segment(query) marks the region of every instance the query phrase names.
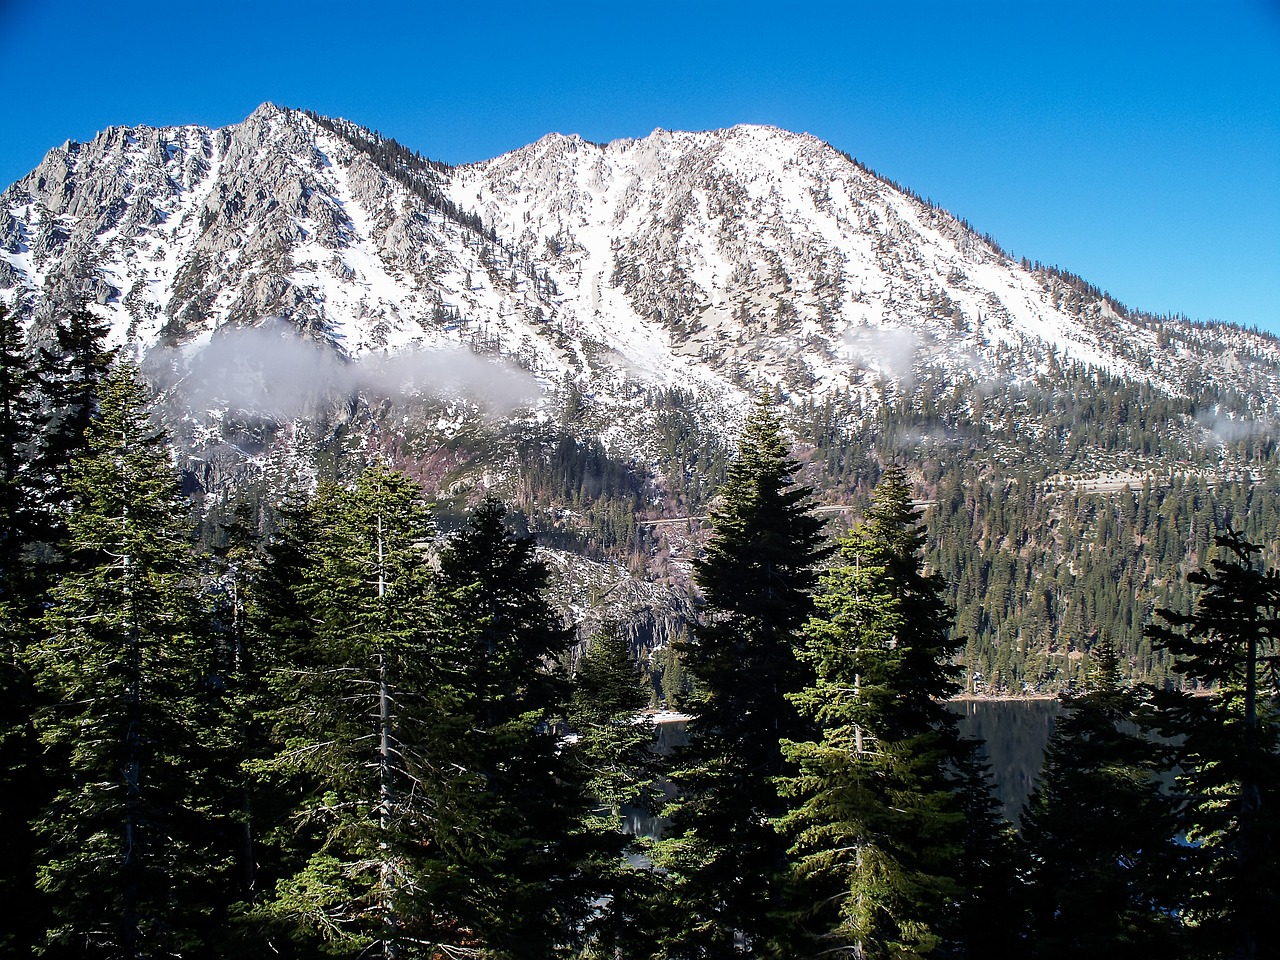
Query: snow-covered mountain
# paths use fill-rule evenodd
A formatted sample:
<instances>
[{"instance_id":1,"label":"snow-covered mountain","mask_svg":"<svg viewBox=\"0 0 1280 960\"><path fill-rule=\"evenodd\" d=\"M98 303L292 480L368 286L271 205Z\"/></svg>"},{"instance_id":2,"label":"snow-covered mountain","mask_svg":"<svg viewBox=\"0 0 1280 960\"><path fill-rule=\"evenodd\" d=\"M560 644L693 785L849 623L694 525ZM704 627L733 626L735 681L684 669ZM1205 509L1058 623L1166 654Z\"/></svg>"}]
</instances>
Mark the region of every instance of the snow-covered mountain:
<instances>
[{"instance_id":1,"label":"snow-covered mountain","mask_svg":"<svg viewBox=\"0 0 1280 960\"><path fill-rule=\"evenodd\" d=\"M754 125L701 133L667 132L601 145L558 134L488 162L459 167L428 161L361 127L267 104L230 128L110 128L88 143L66 143L0 196L0 296L30 318L37 333L53 314L81 304L112 320L114 339L141 354L177 347L176 376L229 331L282 321L345 365L406 353L421 356L462 346L513 362L547 387L571 382L592 397L596 430L610 446L643 452L643 429L628 429L626 411L644 388L676 387L693 392L710 423L730 426L740 414L744 395L766 384L797 400L837 395L872 397L911 385L924 367L982 381L1018 382L1076 364L1178 396L1207 384L1236 392L1249 416L1271 416L1280 393L1280 342L1228 326L1203 327L1131 313L1077 277L1015 261L964 223L894 186L814 137Z\"/></svg>"},{"instance_id":2,"label":"snow-covered mountain","mask_svg":"<svg viewBox=\"0 0 1280 960\"><path fill-rule=\"evenodd\" d=\"M1280 563L1275 518L1280 515L1280 340L1257 332L1133 313L1073 274L1011 258L992 241L813 137L762 127L653 135L601 145L558 134L491 161L458 168L424 158L354 123L266 105L232 127L120 128L51 151L36 170L0 194L0 302L26 319L32 340L47 340L56 319L82 307L110 321L113 340L144 362L189 487L214 519L235 491L265 497L320 476L349 476L375 452L422 481L446 524L481 490L497 490L556 558L558 603L585 630L602 617L630 625L638 651L662 647L692 616L687 574L706 533L703 521L749 398L766 387L784 404L807 480L834 517L863 501L886 459L907 463L929 510L929 561L948 581L975 689L1069 684L1079 657L1102 634L1118 640L1135 676L1162 679L1169 665L1152 656L1140 626L1207 557L1212 531L1230 522L1264 544L1267 562Z\"/></svg>"}]
</instances>

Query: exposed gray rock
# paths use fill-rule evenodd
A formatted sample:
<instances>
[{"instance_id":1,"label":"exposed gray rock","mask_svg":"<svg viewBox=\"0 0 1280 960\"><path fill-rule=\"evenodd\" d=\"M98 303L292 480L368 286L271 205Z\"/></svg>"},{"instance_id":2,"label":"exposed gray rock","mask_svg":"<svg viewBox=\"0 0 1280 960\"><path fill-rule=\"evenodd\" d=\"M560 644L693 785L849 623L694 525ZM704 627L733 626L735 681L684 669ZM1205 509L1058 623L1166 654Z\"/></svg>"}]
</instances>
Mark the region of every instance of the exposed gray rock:
<instances>
[{"instance_id":1,"label":"exposed gray rock","mask_svg":"<svg viewBox=\"0 0 1280 960\"><path fill-rule=\"evenodd\" d=\"M506 355L551 383L570 378L620 410L629 383L695 390L708 414L731 430L745 393L764 384L795 397L856 396L864 403L911 380L921 363L971 377L1026 379L1065 361L1147 381L1173 395L1201 377L1244 392L1250 409L1273 410L1280 395L1280 349L1273 340L1232 329L1235 363L1207 363L1216 330L1178 325L1178 350L1149 318L1135 317L1085 285L1024 268L949 214L904 193L815 138L758 126L695 134L656 130L650 137L601 145L557 134L488 162L457 168L426 162L365 129L264 104L243 122L223 129L111 127L87 143L66 143L0 196L0 282L36 317L87 304L112 319L117 340L133 339L139 349L188 343L222 325L249 325L277 316L346 355L450 343ZM643 455L644 432L612 439Z\"/></svg>"}]
</instances>

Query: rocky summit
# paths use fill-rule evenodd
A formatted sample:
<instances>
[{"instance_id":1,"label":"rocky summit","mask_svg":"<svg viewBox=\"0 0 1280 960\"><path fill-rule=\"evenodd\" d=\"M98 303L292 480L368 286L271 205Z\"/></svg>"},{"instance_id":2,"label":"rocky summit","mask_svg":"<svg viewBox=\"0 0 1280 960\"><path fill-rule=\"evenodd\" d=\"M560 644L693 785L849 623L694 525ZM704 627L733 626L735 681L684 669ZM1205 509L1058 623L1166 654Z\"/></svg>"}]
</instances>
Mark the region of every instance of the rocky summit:
<instances>
[{"instance_id":1,"label":"rocky summit","mask_svg":"<svg viewBox=\"0 0 1280 960\"><path fill-rule=\"evenodd\" d=\"M280 320L346 359L402 350L467 345L513 360L547 383L681 385L736 407L742 392L766 384L796 398L863 391L883 380L909 384L920 364L988 377L1028 378L1060 364L1079 364L1176 394L1200 379L1241 389L1263 404L1277 393L1280 347L1268 336L1133 314L1077 277L1011 259L995 242L810 136L750 125L703 133L656 131L647 138L600 145L556 134L495 160L462 167L427 160L364 128L266 104L231 128L110 128L88 144L66 143L0 196L0 289L35 319L84 303L112 320L116 339L145 353L159 346L198 350L218 332Z\"/></svg>"}]
</instances>

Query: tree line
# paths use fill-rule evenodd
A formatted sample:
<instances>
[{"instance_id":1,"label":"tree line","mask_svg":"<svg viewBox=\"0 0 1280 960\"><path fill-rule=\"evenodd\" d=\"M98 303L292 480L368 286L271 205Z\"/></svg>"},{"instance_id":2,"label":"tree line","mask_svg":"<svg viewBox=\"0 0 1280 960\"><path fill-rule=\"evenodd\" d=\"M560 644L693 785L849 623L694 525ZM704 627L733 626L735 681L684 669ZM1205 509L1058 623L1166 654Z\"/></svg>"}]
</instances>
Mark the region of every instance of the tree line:
<instances>
[{"instance_id":1,"label":"tree line","mask_svg":"<svg viewBox=\"0 0 1280 960\"><path fill-rule=\"evenodd\" d=\"M104 329L78 314L34 357L7 316L0 319L0 582L6 650L2 674L5 951L67 957L333 956L535 958L872 957L1127 954L1158 946L1167 956L1264 956L1263 922L1276 908L1277 642L1280 577L1258 564L1254 545L1227 530L1194 581L1199 603L1158 617L1150 637L1208 696L1122 682L1113 648L1099 642L1053 742L1019 837L998 817L978 742L963 738L946 704L964 685L944 579L924 567L925 534L905 469L886 467L862 521L830 544L768 400L757 403L711 512L713 535L694 569L703 607L678 653L689 678L689 744L668 757L655 754L640 672L621 630L604 629L584 650L547 599L548 568L496 498L479 501L456 534L442 537L416 483L381 463L276 506L269 531L255 502L229 512L217 537L200 539L137 368L103 348ZM628 807L663 815L661 838L630 837L622 828Z\"/></svg>"}]
</instances>

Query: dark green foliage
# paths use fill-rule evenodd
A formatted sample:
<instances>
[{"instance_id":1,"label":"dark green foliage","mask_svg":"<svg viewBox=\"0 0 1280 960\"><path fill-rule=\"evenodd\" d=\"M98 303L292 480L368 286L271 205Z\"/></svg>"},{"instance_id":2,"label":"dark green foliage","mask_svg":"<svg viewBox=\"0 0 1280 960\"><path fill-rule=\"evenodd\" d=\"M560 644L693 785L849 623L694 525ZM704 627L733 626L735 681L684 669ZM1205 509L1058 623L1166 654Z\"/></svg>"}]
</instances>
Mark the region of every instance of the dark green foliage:
<instances>
[{"instance_id":1,"label":"dark green foliage","mask_svg":"<svg viewBox=\"0 0 1280 960\"><path fill-rule=\"evenodd\" d=\"M36 381L30 370L30 361L19 322L0 304L0 600L24 603L29 600L31 585L25 582L23 562L27 546L35 532L30 500L28 460L38 433L35 391Z\"/></svg>"},{"instance_id":2,"label":"dark green foliage","mask_svg":"<svg viewBox=\"0 0 1280 960\"><path fill-rule=\"evenodd\" d=\"M963 739L956 745L955 755L947 761L961 820L956 876L961 891L941 928L944 940L940 954L977 960L986 956L1019 956L1025 948L1024 909L1018 894L1018 879L1024 864L1011 826L1004 818L1001 801L995 796L994 774L984 756L984 746L980 739Z\"/></svg>"},{"instance_id":3,"label":"dark green foliage","mask_svg":"<svg viewBox=\"0 0 1280 960\"><path fill-rule=\"evenodd\" d=\"M987 864L998 851L992 803L980 776L962 776L973 764L972 746L959 736L956 717L945 704L959 689L942 580L921 572L922 531L904 472L892 466L881 480L865 521L840 542L839 564L824 575L815 617L808 622L803 657L814 669L815 681L791 698L816 727L818 738L783 743L798 772L781 780L783 792L797 803L779 825L794 842L793 857L808 951L827 955L904 957L928 954L959 935L953 906L963 900L966 885L995 878L968 861L970 852Z\"/></svg>"},{"instance_id":4,"label":"dark green foliage","mask_svg":"<svg viewBox=\"0 0 1280 960\"><path fill-rule=\"evenodd\" d=\"M1088 957L1172 956L1180 904L1173 884L1183 871L1187 848L1176 842L1179 829L1174 798L1166 793L1161 779L1172 766L1172 749L1152 739L1153 714L1148 690L1122 682L1114 648L1103 642L1092 653L1094 669L1080 693L1063 697L1064 713L1058 720L1046 753L1042 778L1022 818L1021 836L1031 858L1029 879L1032 913L1031 944L1035 957Z\"/></svg>"},{"instance_id":5,"label":"dark green foliage","mask_svg":"<svg viewBox=\"0 0 1280 960\"><path fill-rule=\"evenodd\" d=\"M53 588L41 638L26 652L40 689L50 700L36 715L36 728L51 757L66 763L67 779L40 823L42 862L38 886L48 894L57 919L49 943L77 956L154 957L189 953L207 942L215 922L220 859L202 778L207 765L202 741L210 719L206 696L207 658L198 643L199 621L192 603L195 574L189 548L186 505L180 497L164 440L146 417L147 396L131 367L121 366L110 374L103 388L100 411L85 432L88 450L73 462L67 484L73 502L67 568Z\"/></svg>"},{"instance_id":6,"label":"dark green foliage","mask_svg":"<svg viewBox=\"0 0 1280 960\"><path fill-rule=\"evenodd\" d=\"M1181 738L1177 758L1184 802L1180 825L1195 848L1188 855L1186 917L1201 956L1260 957L1269 953L1271 923L1280 911L1280 882L1274 865L1280 857L1280 727L1276 712L1280 699L1280 572L1260 569L1256 558L1261 549L1232 530L1216 538L1218 554L1207 567L1187 577L1202 590L1191 616L1161 610L1161 622L1151 628L1154 640L1177 656L1179 671L1213 690L1210 696L1169 693L1162 698L1163 733Z\"/></svg>"},{"instance_id":7,"label":"dark green foliage","mask_svg":"<svg viewBox=\"0 0 1280 960\"><path fill-rule=\"evenodd\" d=\"M196 571L176 495L149 562L173 569L146 583L173 606L156 603L138 634L149 699L148 771L147 829L163 823L167 846L149 846L132 893L113 893L100 829L129 788L88 779L120 760L78 745L103 717L128 714L103 694L87 707L79 687L122 665L78 652L128 632L127 606L105 572L124 553L96 554L84 547L84 493L66 464L90 460L84 428L106 360L102 325L86 314L68 318L37 363L25 354L18 327L0 316L0 570L5 608L3 896L21 918L0 931L9 952L27 953L40 902L59 911L67 941L82 918L133 902L163 925L137 928L195 956L424 955L443 950L495 957L802 955L808 949L920 952L949 956L1003 955L1022 934L1008 848L996 826L981 763L935 708L959 686L951 664L964 661L976 689L1079 687L1114 635L1121 672L1170 687L1185 675L1216 694L1163 701L1163 730L1183 736L1183 816L1171 831L1150 775L1165 762L1114 721L1142 706L1096 685L1076 700L1031 819L1041 953L1090 939L1092 952L1159 940L1179 903L1204 955L1257 952L1248 924L1274 911L1275 704L1273 578L1253 579L1250 539L1270 538L1280 518L1277 446L1262 432L1221 441L1193 422L1201 408L1250 415L1226 390L1181 401L1050 359L1046 377L990 391L925 374L912 394L885 385L880 407L846 395L798 408L796 462L778 439L780 423L761 405L732 466L691 393L649 391L654 474L604 449L583 425L591 400L566 387L565 417L534 437L511 430L500 441L523 465L515 515L489 499L439 553L415 490L385 471L297 510L262 504L266 481L250 481L244 512L209 493ZM571 689L559 670L572 636L546 601L547 570L526 536L657 571L671 550L697 547L695 525L717 487L711 545L696 569L707 615L686 643L661 648L644 694L620 631L597 638ZM629 869L615 808L647 796L647 729L631 717L656 691L693 714L691 747L678 758L671 835L653 853L663 871ZM909 489L894 468L825 583L803 656L795 656L824 551L799 473L858 515L882 467L908 450L929 518L927 578ZM1180 571L1207 566L1222 519L1243 528L1236 562L1191 579L1213 603L1195 613ZM321 475L349 479L362 438L355 423L333 424ZM1159 886L1158 863L1177 829L1196 837L1180 892ZM1146 473L1129 489L1086 490L1054 476L1101 465ZM479 433L448 439L433 478L489 453ZM383 169L428 182L430 167L375 139L365 144ZM61 780L56 804L30 763L37 698L48 771ZM43 896L33 893L33 859L18 822L43 820ZM1108 825L1140 818L1150 832L1092 830L1080 806L1133 810L1151 814L1096 815ZM839 908L856 886L872 904L861 935ZM379 514L404 527L391 554L371 552ZM1173 610L1168 630L1144 637L1141 626L1155 606ZM149 487L126 481L111 504L149 502ZM690 526L686 543L649 525L676 516ZM964 323L943 293L932 293L939 314ZM1215 476L1189 466L1212 458L1226 464ZM48 618L33 617L57 579Z\"/></svg>"},{"instance_id":8,"label":"dark green foliage","mask_svg":"<svg viewBox=\"0 0 1280 960\"><path fill-rule=\"evenodd\" d=\"M34 688L31 668L25 659L29 644L41 634L40 618L48 591L65 558L66 516L71 508L71 495L65 485L72 460L85 450L84 432L95 410L98 381L106 371L109 353L100 345L106 330L88 314L76 313L58 323L55 349L30 349L17 317L0 308L0 613L3 617L3 658L0 662L0 838L0 896L13 918L0 939L17 953L33 949L52 922L48 899L35 896L36 841L31 829L58 788L66 765L50 756L43 759L31 718L47 696Z\"/></svg>"},{"instance_id":9,"label":"dark green foliage","mask_svg":"<svg viewBox=\"0 0 1280 960\"><path fill-rule=\"evenodd\" d=\"M310 502L296 495L273 510L272 534L258 543L262 555L242 556L238 542L242 527L238 521L222 533L214 561L216 571L220 559L224 570L211 586L215 645L224 650L238 641L246 653L242 669L233 674L226 702L230 736L246 732L224 759L238 759L238 769L226 772L228 804L239 809L232 822L240 921L230 928L226 956L260 957L266 949L283 956L310 956L308 939L266 909L280 881L301 872L316 841L316 831L300 828L299 813L313 781L270 769L290 730L289 713L302 709L306 683L290 683L318 665L315 630L304 587L320 535L317 514ZM227 637L227 619L236 620L235 606L242 607L243 617Z\"/></svg>"},{"instance_id":10,"label":"dark green foliage","mask_svg":"<svg viewBox=\"0 0 1280 960\"><path fill-rule=\"evenodd\" d=\"M615 813L622 806L648 806L653 785L651 748L654 738L653 722L640 719L641 711L649 705L650 695L626 637L615 623L594 635L575 672L571 697L566 707L566 719L579 737L575 752L583 766L590 795Z\"/></svg>"},{"instance_id":11,"label":"dark green foliage","mask_svg":"<svg viewBox=\"0 0 1280 960\"><path fill-rule=\"evenodd\" d=\"M645 399L646 406L654 411L655 422L653 431L666 490L675 508L687 515L702 510L724 481L731 451L715 432L708 429L702 419L695 395L678 387L664 390L651 389Z\"/></svg>"},{"instance_id":12,"label":"dark green foliage","mask_svg":"<svg viewBox=\"0 0 1280 960\"><path fill-rule=\"evenodd\" d=\"M506 509L498 499L487 497L472 511L464 528L446 544L440 554L438 592L465 633L461 637L471 693L481 712L481 720L489 728L535 713L544 714L559 704L567 692L567 679L546 666L557 661L570 645L571 634L544 597L549 575L546 564L536 556L534 538L514 534L506 525Z\"/></svg>"},{"instance_id":13,"label":"dark green foliage","mask_svg":"<svg viewBox=\"0 0 1280 960\"><path fill-rule=\"evenodd\" d=\"M549 545L575 549L589 556L626 556L638 549L642 533L635 520L641 504L640 483L629 465L609 456L597 439L582 443L563 427L559 433L522 449L522 501L532 508L534 504L562 504L569 510L570 522L561 522L557 517L564 509L535 512L531 519L540 527L540 539Z\"/></svg>"},{"instance_id":14,"label":"dark green foliage","mask_svg":"<svg viewBox=\"0 0 1280 960\"><path fill-rule=\"evenodd\" d=\"M783 905L782 878L787 867L786 844L769 822L786 809L773 780L785 770L779 740L799 737L806 728L786 695L802 687L808 673L794 655L799 629L810 611L815 568L828 552L821 544L821 521L812 512L808 488L794 484L798 467L780 437L780 422L763 398L753 410L712 516L714 535L694 572L705 601L704 614L682 652L697 693L686 708L691 714L688 746L679 752L671 778L682 794L671 810L672 835L660 845L654 859L669 871L674 922L667 949L675 957L761 955L780 935L776 917Z\"/></svg>"},{"instance_id":15,"label":"dark green foliage","mask_svg":"<svg viewBox=\"0 0 1280 960\"><path fill-rule=\"evenodd\" d=\"M1187 384L1188 398L1172 397L1147 384L1126 381L1049 356L1046 374L1014 385L973 381L939 370L920 369L912 390L886 390L870 404L862 397L835 395L798 405L793 423L800 437L815 447L807 460L821 498L862 508L883 462L906 459L921 472L920 497L930 500L927 563L945 577L973 688L980 692L1056 691L1070 686L1087 649L1102 635L1115 642L1124 674L1160 685L1171 680L1172 657L1144 636L1143 627L1157 607L1189 613L1192 597L1183 579L1185 569L1206 563L1215 528L1227 521L1264 547L1269 563L1279 559L1273 533L1280 523L1280 451L1270 431L1247 426L1262 415L1234 391ZM1129 476L1129 486L1076 482L1115 471ZM1228 415L1236 421L1226 438L1210 426ZM1009 366L1029 360L1011 355Z\"/></svg>"},{"instance_id":16,"label":"dark green foliage","mask_svg":"<svg viewBox=\"0 0 1280 960\"><path fill-rule=\"evenodd\" d=\"M57 566L57 546L63 535L66 507L68 475L72 459L85 447L87 429L97 409L98 386L115 358L115 350L105 347L109 324L86 311L78 310L57 323L53 342L37 349L34 365L40 396L40 431L30 448L28 468L30 488L43 532L40 542L28 547L40 562Z\"/></svg>"},{"instance_id":17,"label":"dark green foliage","mask_svg":"<svg viewBox=\"0 0 1280 960\"><path fill-rule=\"evenodd\" d=\"M660 674L661 698L667 709L674 711L682 710L686 698L690 692L690 681L684 666L683 642L678 641L669 644L656 653L661 653Z\"/></svg>"},{"instance_id":18,"label":"dark green foliage","mask_svg":"<svg viewBox=\"0 0 1280 960\"><path fill-rule=\"evenodd\" d=\"M292 818L295 873L283 876L252 916L309 949L338 955L433 956L437 948L467 943L466 894L454 872L458 862L473 856L484 830L474 798L478 779L467 763L465 696L458 687L459 653L430 611L430 567L423 548L433 528L416 486L399 474L372 466L352 491L329 487L318 495L310 528L314 535L294 600L282 604L304 615L274 672L275 702L272 719L278 753L257 766L262 774L289 779L298 795Z\"/></svg>"},{"instance_id":19,"label":"dark green foliage","mask_svg":"<svg viewBox=\"0 0 1280 960\"><path fill-rule=\"evenodd\" d=\"M225 514L215 508L205 521L218 532L210 553L199 557L206 610L205 644L210 660L209 687L216 725L204 738L211 762L207 784L223 835L219 846L230 852L228 886L241 910L256 905L260 898L259 875L265 855L255 833L271 820L271 805L266 796L270 791L257 789L248 767L269 755L270 688L267 681L271 644L253 623L264 578L265 557L260 549L259 523L252 503L243 499ZM259 954L264 945L245 935L245 928L235 925L218 945L222 957Z\"/></svg>"},{"instance_id":20,"label":"dark green foliage","mask_svg":"<svg viewBox=\"0 0 1280 960\"><path fill-rule=\"evenodd\" d=\"M615 623L596 634L578 665L566 714L577 739L571 749L570 758L580 769L576 775L596 804L584 823L585 829L603 838L595 868L594 886L601 901L588 926L588 942L593 956L639 956L652 942L651 924L645 915L655 878L651 873L632 866L627 857L639 854L646 844L621 833L623 808L652 814L658 796L655 783L654 724L641 718L640 711L649 704L649 692L642 684L642 675L624 635Z\"/></svg>"},{"instance_id":21,"label":"dark green foliage","mask_svg":"<svg viewBox=\"0 0 1280 960\"><path fill-rule=\"evenodd\" d=\"M592 865L601 854L601 838L582 826L590 805L568 754L560 749L551 721L563 710L568 681L553 668L568 650L572 636L545 597L549 569L536 555L533 538L517 536L506 527L504 505L490 497L474 508L465 527L441 551L436 593L442 624L457 645L472 756L467 769L481 781L485 842L467 864L467 882L476 911L473 929L491 957L532 958L556 956L579 935L592 892Z\"/></svg>"},{"instance_id":22,"label":"dark green foliage","mask_svg":"<svg viewBox=\"0 0 1280 960\"><path fill-rule=\"evenodd\" d=\"M29 951L42 933L40 903L34 895L34 852L31 825L47 796L48 776L43 773L31 719L37 700L23 656L34 629L40 591L25 554L36 533L26 461L37 430L33 384L20 323L0 305L0 902L7 904L12 921L0 935L0 950Z\"/></svg>"}]
</instances>

